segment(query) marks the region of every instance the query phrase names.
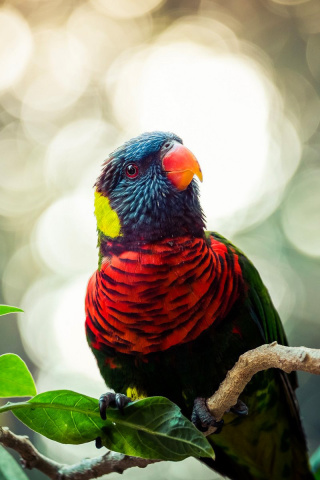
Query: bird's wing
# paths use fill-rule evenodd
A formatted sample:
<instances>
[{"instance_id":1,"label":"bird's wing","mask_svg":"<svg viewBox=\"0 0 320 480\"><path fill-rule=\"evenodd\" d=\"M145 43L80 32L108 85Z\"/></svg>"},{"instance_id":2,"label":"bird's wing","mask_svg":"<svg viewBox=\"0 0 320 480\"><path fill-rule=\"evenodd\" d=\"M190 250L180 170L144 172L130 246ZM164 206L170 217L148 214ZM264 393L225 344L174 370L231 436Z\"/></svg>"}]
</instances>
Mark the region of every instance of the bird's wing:
<instances>
[{"instance_id":1,"label":"bird's wing","mask_svg":"<svg viewBox=\"0 0 320 480\"><path fill-rule=\"evenodd\" d=\"M263 283L259 273L253 264L241 250L221 235L215 232L206 232L207 238L212 237L216 240L226 245L231 254L236 254L241 268L244 282L247 289L247 300L251 313L252 317L258 326L265 343L269 343L276 341L283 345L288 345L288 343L280 317L273 304L268 291ZM296 371L288 375L292 389L296 389L298 385Z\"/></svg>"},{"instance_id":2,"label":"bird's wing","mask_svg":"<svg viewBox=\"0 0 320 480\"><path fill-rule=\"evenodd\" d=\"M214 232L206 232L207 240L213 239L224 244L228 249L230 255L237 255L243 278L246 290L246 301L250 312L250 316L258 326L262 336L261 343L269 343L275 341L283 345L288 345L287 339L279 316L273 304L267 289L263 283L258 271L242 251L221 235ZM305 456L306 448L305 438L301 423L298 404L294 392L297 386L297 380L296 371L288 374L280 370L274 370L274 380L278 379L277 383L280 389L280 397L287 400L287 417L297 438L291 441L297 442L295 450L298 458L300 452L303 465L307 465ZM306 468L306 478L312 478L307 466L300 468ZM256 375L261 377L268 374L272 375L271 370ZM279 429L281 423L279 418Z\"/></svg>"}]
</instances>

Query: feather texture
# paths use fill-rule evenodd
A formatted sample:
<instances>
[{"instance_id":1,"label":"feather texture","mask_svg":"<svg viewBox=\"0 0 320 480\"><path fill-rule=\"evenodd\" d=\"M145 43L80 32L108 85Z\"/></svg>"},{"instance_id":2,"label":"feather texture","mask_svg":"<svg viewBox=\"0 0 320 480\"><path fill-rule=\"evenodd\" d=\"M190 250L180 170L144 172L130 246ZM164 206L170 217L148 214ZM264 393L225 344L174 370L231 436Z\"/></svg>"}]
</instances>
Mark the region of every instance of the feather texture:
<instances>
[{"instance_id":1,"label":"feather texture","mask_svg":"<svg viewBox=\"0 0 320 480\"><path fill-rule=\"evenodd\" d=\"M228 312L239 294L241 287L241 272L237 255L229 256L226 246L212 239L210 244L203 238L180 237L173 240L165 240L155 244L145 244L133 250L121 250L121 244L110 243L105 247L109 254L102 262L101 269L94 274L89 282L86 300L87 327L95 337L95 345L100 344L116 348L120 352L131 354L146 354L167 349L175 345L192 341L215 322L220 321Z\"/></svg>"}]
</instances>

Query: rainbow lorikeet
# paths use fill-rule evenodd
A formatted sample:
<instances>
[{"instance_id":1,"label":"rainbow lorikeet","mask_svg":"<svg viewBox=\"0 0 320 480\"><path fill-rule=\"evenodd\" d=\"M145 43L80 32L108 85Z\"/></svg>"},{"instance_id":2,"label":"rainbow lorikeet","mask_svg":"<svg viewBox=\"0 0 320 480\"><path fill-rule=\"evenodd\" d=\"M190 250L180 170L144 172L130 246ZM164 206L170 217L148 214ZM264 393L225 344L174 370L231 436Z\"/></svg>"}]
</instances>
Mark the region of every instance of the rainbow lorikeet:
<instances>
[{"instance_id":1,"label":"rainbow lorikeet","mask_svg":"<svg viewBox=\"0 0 320 480\"><path fill-rule=\"evenodd\" d=\"M88 341L96 358L102 375L108 386L123 395L101 396L101 413L105 416L105 409L111 398L120 408L127 400L147 396L165 396L180 406L184 414L204 428L209 413L199 399L211 396L242 353L268 342L287 343L280 319L255 267L241 251L220 235L205 231L204 217L199 201L199 191L194 175L203 178L198 161L175 134L164 132L153 132L131 139L109 156L95 185L95 213L97 220L99 255L99 267L89 281L86 299L86 329ZM221 432L209 437L216 454L216 460L205 460L212 468L231 479L250 480L311 479L305 442L294 391L297 385L295 373L288 375L279 370L271 369L255 375L244 391L240 402L227 414Z\"/></svg>"}]
</instances>

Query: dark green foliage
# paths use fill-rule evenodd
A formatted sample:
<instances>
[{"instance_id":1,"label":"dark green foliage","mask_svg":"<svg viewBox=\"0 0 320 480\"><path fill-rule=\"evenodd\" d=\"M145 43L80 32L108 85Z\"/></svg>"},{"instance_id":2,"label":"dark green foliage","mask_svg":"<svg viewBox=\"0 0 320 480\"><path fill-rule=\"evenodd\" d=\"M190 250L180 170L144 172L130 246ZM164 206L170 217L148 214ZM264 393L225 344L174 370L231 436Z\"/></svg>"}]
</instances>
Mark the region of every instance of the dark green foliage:
<instances>
[{"instance_id":1,"label":"dark green foliage","mask_svg":"<svg viewBox=\"0 0 320 480\"><path fill-rule=\"evenodd\" d=\"M28 480L28 478L22 469L11 455L0 445L0 480Z\"/></svg>"},{"instance_id":2,"label":"dark green foliage","mask_svg":"<svg viewBox=\"0 0 320 480\"><path fill-rule=\"evenodd\" d=\"M310 461L312 469L315 475L315 480L320 480L320 447L318 447L318 448L313 454L311 457Z\"/></svg>"}]
</instances>

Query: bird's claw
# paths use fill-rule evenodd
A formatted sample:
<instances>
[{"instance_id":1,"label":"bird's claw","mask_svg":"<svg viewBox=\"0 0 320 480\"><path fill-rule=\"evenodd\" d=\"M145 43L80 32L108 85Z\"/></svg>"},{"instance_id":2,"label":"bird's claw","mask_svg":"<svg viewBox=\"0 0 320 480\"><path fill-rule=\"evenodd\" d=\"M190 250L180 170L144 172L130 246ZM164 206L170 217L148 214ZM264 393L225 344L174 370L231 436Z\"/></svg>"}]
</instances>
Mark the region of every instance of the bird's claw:
<instances>
[{"instance_id":1,"label":"bird's claw","mask_svg":"<svg viewBox=\"0 0 320 480\"><path fill-rule=\"evenodd\" d=\"M229 411L241 417L244 416L248 415L249 410L248 409L247 405L242 401L239 398L237 402L234 406L232 406Z\"/></svg>"},{"instance_id":2,"label":"bird's claw","mask_svg":"<svg viewBox=\"0 0 320 480\"><path fill-rule=\"evenodd\" d=\"M103 420L106 420L106 415L107 409L110 405L111 406L118 408L121 412L123 412L123 408L131 401L131 399L125 395L120 393L107 392L107 393L101 395L99 399L99 405L100 415Z\"/></svg>"},{"instance_id":3,"label":"bird's claw","mask_svg":"<svg viewBox=\"0 0 320 480\"><path fill-rule=\"evenodd\" d=\"M196 427L202 432L206 432L210 427L214 427L217 429L213 433L217 434L221 432L224 421L222 420L218 421L212 416L207 407L205 398L198 397L194 401L193 412L192 410L191 420Z\"/></svg>"},{"instance_id":4,"label":"bird's claw","mask_svg":"<svg viewBox=\"0 0 320 480\"><path fill-rule=\"evenodd\" d=\"M95 441L95 445L97 449L98 449L102 448L103 444L102 446L102 441L101 437L97 437Z\"/></svg>"},{"instance_id":5,"label":"bird's claw","mask_svg":"<svg viewBox=\"0 0 320 480\"><path fill-rule=\"evenodd\" d=\"M123 408L132 400L124 394L118 393L108 392L101 395L99 399L99 409L102 420L106 420L107 416L106 417L107 408L110 406L118 408L123 414ZM98 450L103 446L101 437L97 437L95 440L95 445Z\"/></svg>"}]
</instances>

